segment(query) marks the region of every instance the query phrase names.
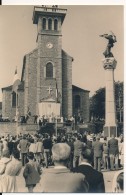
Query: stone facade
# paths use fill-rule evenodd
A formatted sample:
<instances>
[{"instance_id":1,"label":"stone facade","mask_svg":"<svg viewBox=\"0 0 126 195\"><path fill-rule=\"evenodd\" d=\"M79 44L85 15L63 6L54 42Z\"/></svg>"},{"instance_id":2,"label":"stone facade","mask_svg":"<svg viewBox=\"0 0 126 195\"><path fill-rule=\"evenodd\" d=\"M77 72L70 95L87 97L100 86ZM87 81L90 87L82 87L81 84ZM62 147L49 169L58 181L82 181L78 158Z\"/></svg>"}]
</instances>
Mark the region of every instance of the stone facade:
<instances>
[{"instance_id":1,"label":"stone facade","mask_svg":"<svg viewBox=\"0 0 126 195\"><path fill-rule=\"evenodd\" d=\"M26 115L29 109L32 115L38 114L38 110L37 106L39 102L49 97L49 96L56 101L58 100L61 104L61 115L64 117L72 116L77 111L74 107L74 96L78 94L81 98L80 110L82 111L82 115L85 121L89 121L89 91L83 90L77 87L72 88L72 64L73 58L66 53L62 48L62 26L66 13L66 9L55 8L56 10L55 12L51 7L44 10L45 8L35 6L33 13L33 24L37 24L37 48L32 51L24 56L23 63L21 79L21 83L18 87L18 108L20 115ZM12 86L1 89L3 92L3 107L2 111L4 116L8 116L11 120L15 116L16 108L12 108ZM58 89L58 97L56 97L56 89ZM48 66L51 67L48 72Z\"/></svg>"},{"instance_id":2,"label":"stone facade","mask_svg":"<svg viewBox=\"0 0 126 195\"><path fill-rule=\"evenodd\" d=\"M74 86L72 87L73 95L73 114L74 116L78 116L78 115L82 118L84 122L89 122L89 92L88 90L84 90L76 86Z\"/></svg>"}]
</instances>

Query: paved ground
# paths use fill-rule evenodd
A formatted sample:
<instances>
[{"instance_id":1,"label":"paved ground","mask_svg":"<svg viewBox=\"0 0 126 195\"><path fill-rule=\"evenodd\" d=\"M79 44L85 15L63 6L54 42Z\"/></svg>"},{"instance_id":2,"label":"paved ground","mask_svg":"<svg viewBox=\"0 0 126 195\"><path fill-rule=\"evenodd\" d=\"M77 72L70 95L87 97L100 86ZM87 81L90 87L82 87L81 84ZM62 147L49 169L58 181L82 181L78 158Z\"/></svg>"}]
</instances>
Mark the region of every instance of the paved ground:
<instances>
[{"instance_id":1,"label":"paved ground","mask_svg":"<svg viewBox=\"0 0 126 195\"><path fill-rule=\"evenodd\" d=\"M117 171L105 171L107 172L103 172L105 184L105 189L107 193L112 192L111 189L112 191L112 183L114 175ZM22 170L18 178L17 177L17 181L19 192L28 192L27 188L25 186L25 182L22 174L23 172L23 170ZM41 192L41 183L40 185L41 181L39 184L38 183L34 189L34 192Z\"/></svg>"}]
</instances>

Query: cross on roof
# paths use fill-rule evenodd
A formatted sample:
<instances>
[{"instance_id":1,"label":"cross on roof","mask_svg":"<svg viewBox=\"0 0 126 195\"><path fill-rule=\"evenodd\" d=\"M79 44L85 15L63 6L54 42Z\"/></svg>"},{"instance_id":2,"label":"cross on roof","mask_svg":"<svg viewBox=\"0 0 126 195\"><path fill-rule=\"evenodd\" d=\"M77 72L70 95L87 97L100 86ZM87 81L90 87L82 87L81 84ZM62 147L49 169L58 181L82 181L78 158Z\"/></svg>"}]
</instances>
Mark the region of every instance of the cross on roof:
<instances>
[{"instance_id":1,"label":"cross on roof","mask_svg":"<svg viewBox=\"0 0 126 195\"><path fill-rule=\"evenodd\" d=\"M50 86L49 87L47 90L49 93L50 96L52 90Z\"/></svg>"}]
</instances>

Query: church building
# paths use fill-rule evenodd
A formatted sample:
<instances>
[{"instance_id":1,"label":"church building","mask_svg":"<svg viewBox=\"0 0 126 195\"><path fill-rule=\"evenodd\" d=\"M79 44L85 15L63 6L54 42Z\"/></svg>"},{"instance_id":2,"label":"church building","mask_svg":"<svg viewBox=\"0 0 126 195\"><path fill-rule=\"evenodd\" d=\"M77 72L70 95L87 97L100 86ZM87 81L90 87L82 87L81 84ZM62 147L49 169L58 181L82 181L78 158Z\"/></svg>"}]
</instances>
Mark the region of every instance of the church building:
<instances>
[{"instance_id":1,"label":"church building","mask_svg":"<svg viewBox=\"0 0 126 195\"><path fill-rule=\"evenodd\" d=\"M72 85L72 64L73 58L67 52L62 49L62 28L63 22L65 18L67 10L60 8L56 6L48 6L50 7L42 6L35 6L33 13L33 22L37 27L37 47L32 51L24 56L22 69L21 80L17 87L16 92L13 87L13 84L9 86L2 89L3 98L2 103L2 115L11 119L15 118L17 108L20 115L26 115L29 109L32 116L38 114L38 104L44 100L50 100L61 103L61 116L66 117L77 115L81 115L81 116L85 122L89 122L89 91L80 88L76 86Z\"/></svg>"}]
</instances>

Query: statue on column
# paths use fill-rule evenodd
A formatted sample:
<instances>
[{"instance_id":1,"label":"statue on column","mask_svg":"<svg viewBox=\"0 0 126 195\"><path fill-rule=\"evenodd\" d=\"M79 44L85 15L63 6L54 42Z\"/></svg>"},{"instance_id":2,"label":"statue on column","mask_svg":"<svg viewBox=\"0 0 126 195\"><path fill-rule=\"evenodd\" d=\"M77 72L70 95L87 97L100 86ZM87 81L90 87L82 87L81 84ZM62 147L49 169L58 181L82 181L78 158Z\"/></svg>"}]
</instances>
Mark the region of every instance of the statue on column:
<instances>
[{"instance_id":1,"label":"statue on column","mask_svg":"<svg viewBox=\"0 0 126 195\"><path fill-rule=\"evenodd\" d=\"M111 51L112 46L113 47L115 42L117 42L115 34L111 31L110 34L106 34L100 35L98 36L103 37L107 39L108 39L108 43L106 49L103 54L105 57L105 58L114 57L112 52Z\"/></svg>"}]
</instances>

